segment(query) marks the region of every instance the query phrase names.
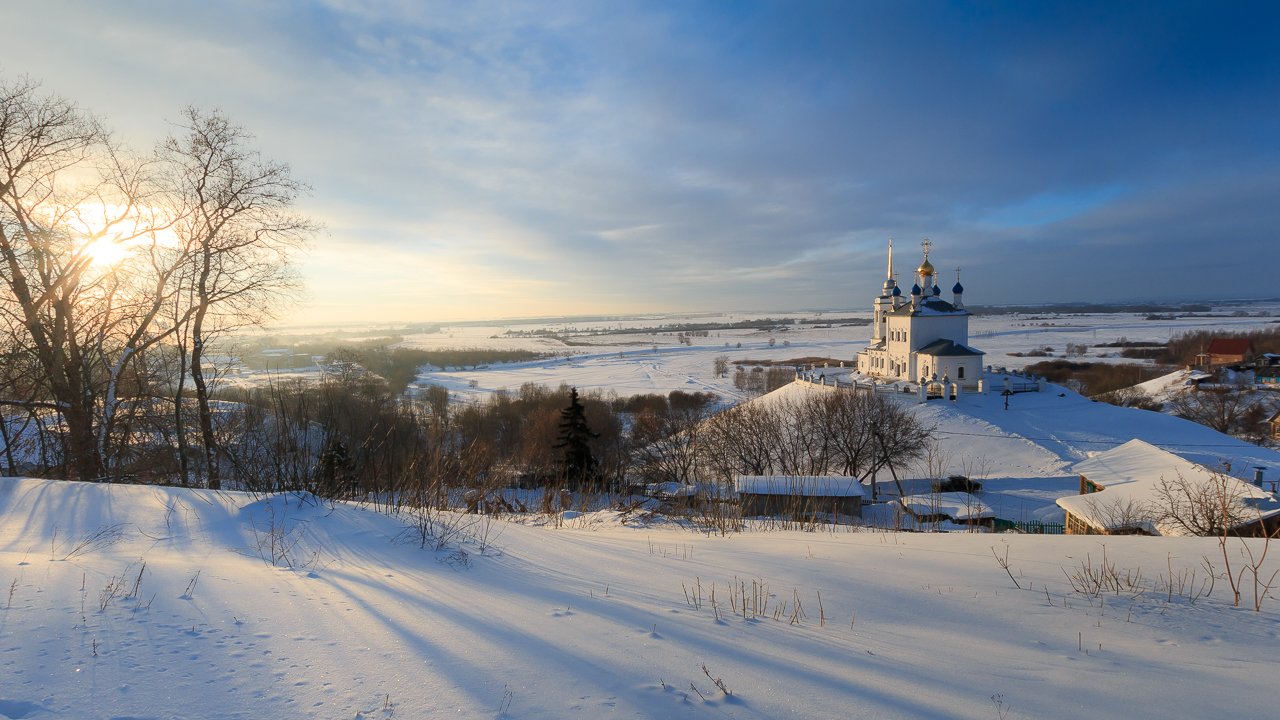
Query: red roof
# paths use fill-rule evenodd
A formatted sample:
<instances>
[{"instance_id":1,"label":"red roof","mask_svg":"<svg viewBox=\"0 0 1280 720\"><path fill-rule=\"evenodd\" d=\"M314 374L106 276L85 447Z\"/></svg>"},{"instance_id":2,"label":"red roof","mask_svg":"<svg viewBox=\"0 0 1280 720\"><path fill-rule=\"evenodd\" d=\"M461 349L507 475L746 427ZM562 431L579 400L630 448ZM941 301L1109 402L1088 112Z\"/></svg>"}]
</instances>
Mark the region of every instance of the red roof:
<instances>
[{"instance_id":1,"label":"red roof","mask_svg":"<svg viewBox=\"0 0 1280 720\"><path fill-rule=\"evenodd\" d=\"M1215 338L1210 343L1207 350L1208 354L1227 355L1245 355L1252 351L1252 344L1250 340L1246 338L1241 339L1231 338Z\"/></svg>"}]
</instances>

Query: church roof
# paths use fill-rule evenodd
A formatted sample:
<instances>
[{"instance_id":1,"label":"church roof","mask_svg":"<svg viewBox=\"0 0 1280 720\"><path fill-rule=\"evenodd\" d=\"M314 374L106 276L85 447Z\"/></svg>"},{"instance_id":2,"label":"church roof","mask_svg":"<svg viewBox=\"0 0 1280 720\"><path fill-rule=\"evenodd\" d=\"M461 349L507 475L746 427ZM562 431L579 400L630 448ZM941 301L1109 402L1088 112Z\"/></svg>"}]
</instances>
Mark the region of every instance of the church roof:
<instances>
[{"instance_id":1,"label":"church roof","mask_svg":"<svg viewBox=\"0 0 1280 720\"><path fill-rule=\"evenodd\" d=\"M917 350L916 353L934 357L947 356L981 356L986 354L981 351L976 350L965 345L959 344L947 339L941 339L928 344Z\"/></svg>"},{"instance_id":2,"label":"church roof","mask_svg":"<svg viewBox=\"0 0 1280 720\"><path fill-rule=\"evenodd\" d=\"M911 304L905 304L892 312L897 315L926 315L949 314L969 314L966 310L956 308L953 304L935 296L929 296L922 301L918 307Z\"/></svg>"}]
</instances>

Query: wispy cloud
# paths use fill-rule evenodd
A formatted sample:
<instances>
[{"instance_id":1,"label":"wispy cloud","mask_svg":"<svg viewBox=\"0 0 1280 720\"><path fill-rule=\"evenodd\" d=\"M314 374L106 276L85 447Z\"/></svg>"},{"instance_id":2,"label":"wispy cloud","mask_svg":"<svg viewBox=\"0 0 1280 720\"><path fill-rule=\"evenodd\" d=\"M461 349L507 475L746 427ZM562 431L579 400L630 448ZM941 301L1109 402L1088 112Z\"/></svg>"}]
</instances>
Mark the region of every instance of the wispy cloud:
<instances>
[{"instance_id":1,"label":"wispy cloud","mask_svg":"<svg viewBox=\"0 0 1280 720\"><path fill-rule=\"evenodd\" d=\"M104 5L87 1L0 8L0 23L25 29L6 38L5 74L26 73L100 113L136 146L147 147L185 103L220 108L256 133L261 146L315 188L305 207L329 226L302 267L312 280L310 314L415 318L709 307L863 306L882 278L884 238L934 238L943 263L964 265L971 303L1203 294L1205 284L1261 294L1267 290L1227 279L1247 274L1269 243L1280 167L1280 51L1268 36L1280 13L1272 4L1029 4L978 6L931 3L516 3L358 2L178 4L137 0ZM1135 281L1124 263L1139 261L1166 282ZM1185 263L1216 237L1212 263Z\"/></svg>"}]
</instances>

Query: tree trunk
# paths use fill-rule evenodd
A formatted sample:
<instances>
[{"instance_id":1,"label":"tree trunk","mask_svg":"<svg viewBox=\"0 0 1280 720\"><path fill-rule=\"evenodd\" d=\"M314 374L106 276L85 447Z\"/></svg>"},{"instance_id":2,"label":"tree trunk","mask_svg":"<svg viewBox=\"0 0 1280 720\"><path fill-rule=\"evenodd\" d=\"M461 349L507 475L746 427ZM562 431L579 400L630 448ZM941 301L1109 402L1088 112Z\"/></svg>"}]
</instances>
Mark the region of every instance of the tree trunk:
<instances>
[{"instance_id":1,"label":"tree trunk","mask_svg":"<svg viewBox=\"0 0 1280 720\"><path fill-rule=\"evenodd\" d=\"M186 433L187 432L183 410L183 395L187 371L188 351L185 342L179 342L177 346L178 356L178 382L174 397L174 425L178 451L180 478L182 486L187 487L191 486L191 474L189 458L189 444Z\"/></svg>"},{"instance_id":2,"label":"tree trunk","mask_svg":"<svg viewBox=\"0 0 1280 720\"><path fill-rule=\"evenodd\" d=\"M201 335L201 324L204 314L203 308L197 311L195 323L193 327L193 339L191 355L191 374L197 397L199 420L204 448L208 488L216 490L221 489L221 482L218 464L218 454L209 401L209 389L202 369L203 347L203 339Z\"/></svg>"}]
</instances>

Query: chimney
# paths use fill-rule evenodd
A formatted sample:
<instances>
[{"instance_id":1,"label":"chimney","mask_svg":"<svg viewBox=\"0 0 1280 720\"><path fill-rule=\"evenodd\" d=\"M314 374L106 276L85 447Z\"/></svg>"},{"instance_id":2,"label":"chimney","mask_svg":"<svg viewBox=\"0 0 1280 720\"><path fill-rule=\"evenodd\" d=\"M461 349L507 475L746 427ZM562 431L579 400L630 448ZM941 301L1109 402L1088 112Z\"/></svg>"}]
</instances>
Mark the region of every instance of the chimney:
<instances>
[{"instance_id":1,"label":"chimney","mask_svg":"<svg viewBox=\"0 0 1280 720\"><path fill-rule=\"evenodd\" d=\"M1263 488L1263 476L1265 467L1261 466L1255 466L1254 481L1255 485L1259 488Z\"/></svg>"}]
</instances>

